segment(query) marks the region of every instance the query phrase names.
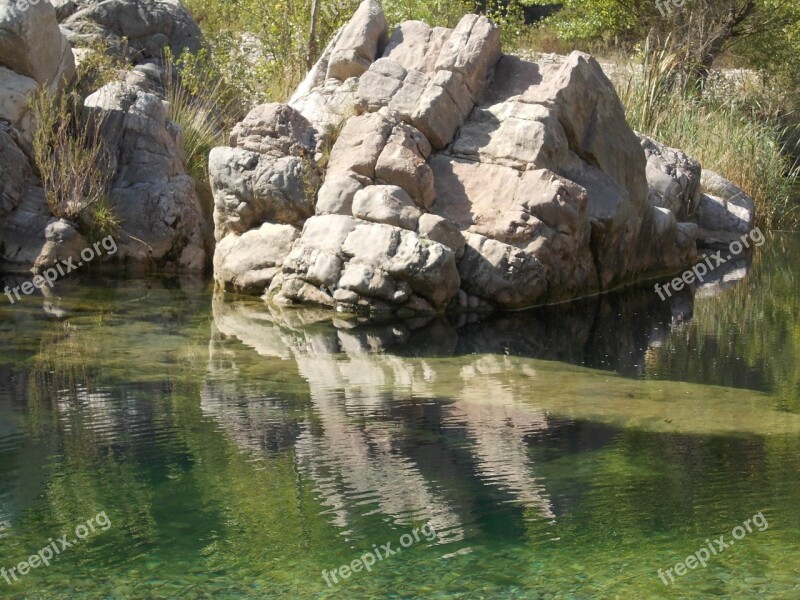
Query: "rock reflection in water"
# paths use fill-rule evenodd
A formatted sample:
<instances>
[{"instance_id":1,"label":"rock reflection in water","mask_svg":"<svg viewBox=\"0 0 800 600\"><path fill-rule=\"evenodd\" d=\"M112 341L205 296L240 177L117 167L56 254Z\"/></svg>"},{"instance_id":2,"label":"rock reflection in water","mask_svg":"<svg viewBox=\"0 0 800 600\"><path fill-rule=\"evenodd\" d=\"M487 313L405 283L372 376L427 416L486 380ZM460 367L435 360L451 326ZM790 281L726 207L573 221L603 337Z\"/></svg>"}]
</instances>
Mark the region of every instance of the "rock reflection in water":
<instances>
[{"instance_id":1,"label":"rock reflection in water","mask_svg":"<svg viewBox=\"0 0 800 600\"><path fill-rule=\"evenodd\" d=\"M391 517L398 525L429 521L444 542L461 539L474 516L469 507L450 499L446 490L405 451L404 439L408 432L395 411L398 404L420 405L430 398L440 404L433 412L440 430L457 431L465 441L477 479L507 495L512 503L535 509L544 521L553 521L557 512L536 472L529 449L531 437L546 432L550 426L546 413L530 405L518 387L505 381L510 370L521 380L536 380L535 366L509 361L509 355L562 361L635 375L640 371L648 346L662 339L674 318L673 307L691 307L691 299L664 304L647 289L585 300L579 304L477 318L462 315L454 320L366 323L332 319L329 314L304 311L280 311L250 302L226 302L222 293L214 296L209 375L202 391L202 409L218 421L239 446L256 455L272 449L293 447L298 465L315 487L334 524L347 534L357 518L379 513ZM296 372L308 387L297 395L309 399L310 407L297 422L287 417L285 404L270 394L271 383L249 376L254 349L261 360L282 361L281 371ZM442 366L443 357L465 356L457 365ZM441 456L437 462L455 467L453 457ZM438 445L432 452L449 453ZM444 398L442 390L454 391Z\"/></svg>"}]
</instances>

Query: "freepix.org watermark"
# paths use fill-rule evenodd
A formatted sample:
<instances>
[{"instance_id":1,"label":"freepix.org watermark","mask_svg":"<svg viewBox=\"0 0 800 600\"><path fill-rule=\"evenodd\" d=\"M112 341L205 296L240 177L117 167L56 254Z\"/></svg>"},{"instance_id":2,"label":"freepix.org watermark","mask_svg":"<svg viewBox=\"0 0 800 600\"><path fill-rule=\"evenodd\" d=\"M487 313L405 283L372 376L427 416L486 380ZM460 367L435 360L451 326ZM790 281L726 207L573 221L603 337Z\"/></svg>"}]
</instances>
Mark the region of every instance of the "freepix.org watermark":
<instances>
[{"instance_id":1,"label":"freepix.org watermark","mask_svg":"<svg viewBox=\"0 0 800 600\"><path fill-rule=\"evenodd\" d=\"M49 538L49 543L26 560L11 568L0 568L0 576L10 585L18 581L33 570L43 566L49 566L50 562L66 550L76 545L87 538L91 533L95 533L98 528L103 531L108 530L112 523L104 511L84 522L77 525L74 530L74 538L68 540L69 534L65 534L56 540Z\"/></svg>"},{"instance_id":2,"label":"freepix.org watermark","mask_svg":"<svg viewBox=\"0 0 800 600\"><path fill-rule=\"evenodd\" d=\"M732 539L726 541L724 533L714 540L705 539L706 545L665 571L658 568L657 574L666 587L675 581L674 571L677 576L683 576L690 570L696 569L699 563L704 569L711 557L719 554L729 547L733 546L735 541L743 539L748 534L754 531L753 527L762 532L768 528L768 523L762 512L758 512L750 518L733 528L731 532Z\"/></svg>"},{"instance_id":3,"label":"freepix.org watermark","mask_svg":"<svg viewBox=\"0 0 800 600\"><path fill-rule=\"evenodd\" d=\"M739 240L735 240L729 244L728 249L729 253L723 258L721 249L712 255L707 256L705 260L697 264L691 269L686 270L682 275L663 285L656 283L654 288L662 301L671 296L673 291L680 291L683 287L696 281L703 282L706 275L719 266L741 253L750 246L751 240L757 248L765 243L765 237L758 227L746 234L742 235Z\"/></svg>"},{"instance_id":4,"label":"freepix.org watermark","mask_svg":"<svg viewBox=\"0 0 800 600\"><path fill-rule=\"evenodd\" d=\"M36 289L40 289L46 286L52 288L55 281L91 261L102 253L101 249L105 250L106 255L113 256L118 250L117 244L113 237L109 235L105 238L84 249L80 253L80 260L76 263L72 257L62 261L57 261L55 266L46 269L40 274L33 277L31 281L27 281L21 285L13 288L5 286L4 293L12 305L21 298L20 292L25 295L30 295Z\"/></svg>"},{"instance_id":5,"label":"freepix.org watermark","mask_svg":"<svg viewBox=\"0 0 800 600\"><path fill-rule=\"evenodd\" d=\"M378 561L382 561L388 557L401 552L403 548L407 548L420 541L420 532L427 542L432 542L438 538L438 534L429 523L422 527L413 529L411 534L407 533L402 535L399 541L400 547L392 548L392 541L380 546L374 543L371 550L354 560L348 565L343 565L331 571L323 570L321 575L329 587L339 583L337 575L343 579L349 578L351 574L360 572L364 570L370 572L372 568Z\"/></svg>"}]
</instances>

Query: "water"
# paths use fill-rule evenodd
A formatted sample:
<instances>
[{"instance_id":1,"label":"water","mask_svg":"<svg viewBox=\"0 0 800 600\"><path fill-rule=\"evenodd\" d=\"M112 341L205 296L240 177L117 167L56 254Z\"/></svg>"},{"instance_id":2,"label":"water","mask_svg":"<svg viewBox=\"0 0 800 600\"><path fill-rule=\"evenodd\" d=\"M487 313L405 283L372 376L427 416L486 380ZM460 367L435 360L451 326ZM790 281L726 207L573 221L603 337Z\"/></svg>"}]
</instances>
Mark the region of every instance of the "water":
<instances>
[{"instance_id":1,"label":"water","mask_svg":"<svg viewBox=\"0 0 800 600\"><path fill-rule=\"evenodd\" d=\"M665 304L648 287L566 306L497 317L367 324L331 319L326 313L269 310L257 301L221 298L203 281L167 279L122 282L100 278L65 281L53 296L0 305L0 566L9 569L93 517L104 512L110 523L11 584L0 578L2 598L613 598L800 597L800 273L800 236L772 235L741 282L735 264L715 293L682 294ZM721 536L733 542L732 529L750 518L751 532L666 587L658 575ZM369 568L333 582L329 573L377 549Z\"/></svg>"}]
</instances>

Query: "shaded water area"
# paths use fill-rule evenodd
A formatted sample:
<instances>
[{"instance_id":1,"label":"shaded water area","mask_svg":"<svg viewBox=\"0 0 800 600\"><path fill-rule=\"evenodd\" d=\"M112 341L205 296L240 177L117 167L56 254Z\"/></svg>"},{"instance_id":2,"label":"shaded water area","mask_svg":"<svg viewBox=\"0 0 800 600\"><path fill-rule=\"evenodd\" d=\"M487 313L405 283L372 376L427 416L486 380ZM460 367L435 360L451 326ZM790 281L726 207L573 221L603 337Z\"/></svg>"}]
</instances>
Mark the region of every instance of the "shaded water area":
<instances>
[{"instance_id":1,"label":"shaded water area","mask_svg":"<svg viewBox=\"0 0 800 600\"><path fill-rule=\"evenodd\" d=\"M11 584L0 578L0 598L611 598L800 597L800 237L774 234L758 252L743 281L745 265L730 265L716 285L661 301L650 286L561 306L505 315L361 324L321 313L271 310L258 301L215 295L208 282L176 279L121 281L99 278L63 281L54 295L0 305L0 568L11 568L101 511L111 522ZM667 586L657 575L718 538L761 511L767 527L757 528ZM374 565L327 585L323 575L375 550L384 555Z\"/></svg>"}]
</instances>

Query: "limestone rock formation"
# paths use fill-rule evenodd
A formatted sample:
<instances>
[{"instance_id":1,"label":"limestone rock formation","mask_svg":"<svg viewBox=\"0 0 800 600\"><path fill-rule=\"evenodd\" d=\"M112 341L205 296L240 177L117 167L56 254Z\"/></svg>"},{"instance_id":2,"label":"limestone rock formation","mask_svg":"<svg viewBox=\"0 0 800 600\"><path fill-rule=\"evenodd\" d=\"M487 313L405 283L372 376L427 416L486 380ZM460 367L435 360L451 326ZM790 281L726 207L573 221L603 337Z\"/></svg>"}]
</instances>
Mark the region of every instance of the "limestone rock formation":
<instances>
[{"instance_id":1,"label":"limestone rock formation","mask_svg":"<svg viewBox=\"0 0 800 600\"><path fill-rule=\"evenodd\" d=\"M21 141L25 144L30 144L33 132L30 110L30 101L40 87L44 86L55 92L74 77L75 63L71 47L60 31L53 6L46 1L17 3L7 0L0 3L0 120L5 120L21 134Z\"/></svg>"},{"instance_id":2,"label":"limestone rock formation","mask_svg":"<svg viewBox=\"0 0 800 600\"><path fill-rule=\"evenodd\" d=\"M84 109L102 123L102 136L109 152L114 173L108 201L122 225L115 235L119 249L112 259L139 270L144 269L203 271L207 263L206 221L192 180L186 173L181 129L168 118L167 105L150 84L163 78L159 60L165 47L178 54L184 49L195 50L201 47L200 30L176 0L125 0L60 2L57 11L48 1L17 3L0 0L0 250L2 271L23 271L39 269L62 257L75 256L87 243L75 224L53 216L33 167L31 101L42 86L55 91L71 81L75 71L75 59L67 37L80 44L95 38L117 50L135 66L126 79L106 86L87 97ZM56 18L67 20L61 29Z\"/></svg>"},{"instance_id":3,"label":"limestone rock formation","mask_svg":"<svg viewBox=\"0 0 800 600\"><path fill-rule=\"evenodd\" d=\"M351 21L334 38L287 105L258 107L236 130L251 131L258 120L259 133L249 144L235 131L230 147L214 149L210 162L216 209L217 279L225 287L265 293L265 299L281 304L312 304L347 311L363 308L407 314L480 307L516 308L571 299L678 270L695 259L697 224L684 222L698 207L700 167L692 158L635 134L627 124L619 98L596 60L576 51L560 64L538 64L501 54L499 28L488 18L467 14L453 30L409 20L390 32L377 1L364 0ZM295 228L267 248L274 225ZM240 247L247 260L228 258ZM260 254L254 237L265 241Z\"/></svg>"},{"instance_id":4,"label":"limestone rock formation","mask_svg":"<svg viewBox=\"0 0 800 600\"><path fill-rule=\"evenodd\" d=\"M647 136L639 134L639 138L647 159L647 173L650 201L653 205L669 209L679 219L686 219L694 214L700 202L701 184L701 167L700 163L679 150L668 147Z\"/></svg>"},{"instance_id":5,"label":"limestone rock formation","mask_svg":"<svg viewBox=\"0 0 800 600\"><path fill-rule=\"evenodd\" d=\"M202 270L205 264L204 219L192 178L186 174L181 129L168 118L166 102L154 95L120 81L105 86L86 99L85 107L104 123L102 130L107 146L115 158L116 173L109 195L110 205L122 223L116 259L139 267L155 267L173 270Z\"/></svg>"},{"instance_id":6,"label":"limestone rock formation","mask_svg":"<svg viewBox=\"0 0 800 600\"><path fill-rule=\"evenodd\" d=\"M76 0L59 4L59 17L71 43L76 46L87 45L96 39L135 63L140 63L152 59L160 59L166 47L177 57L185 50L196 53L202 46L202 37L199 27L185 8L176 0Z\"/></svg>"}]
</instances>

